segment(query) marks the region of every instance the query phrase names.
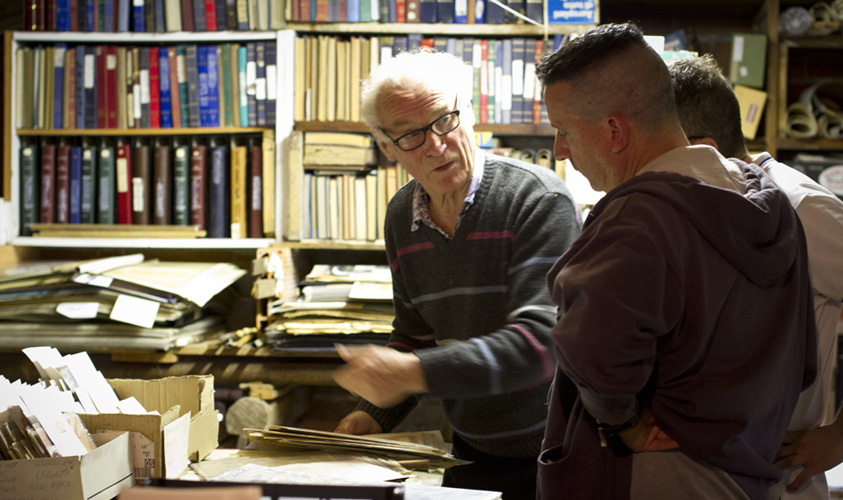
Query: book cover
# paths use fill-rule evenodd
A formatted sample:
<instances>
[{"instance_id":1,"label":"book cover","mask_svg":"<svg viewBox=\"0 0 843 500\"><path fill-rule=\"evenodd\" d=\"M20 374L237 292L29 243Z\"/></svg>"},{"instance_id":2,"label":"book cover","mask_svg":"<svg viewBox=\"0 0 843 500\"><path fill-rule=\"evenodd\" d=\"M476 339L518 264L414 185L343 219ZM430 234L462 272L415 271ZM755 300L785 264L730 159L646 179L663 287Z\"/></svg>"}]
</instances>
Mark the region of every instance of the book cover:
<instances>
[{"instance_id":1,"label":"book cover","mask_svg":"<svg viewBox=\"0 0 843 500\"><path fill-rule=\"evenodd\" d=\"M150 128L161 128L160 102L160 78L159 55L159 47L155 46L149 46L149 106Z\"/></svg>"},{"instance_id":2,"label":"book cover","mask_svg":"<svg viewBox=\"0 0 843 500\"><path fill-rule=\"evenodd\" d=\"M125 46L116 46L116 53L117 64L116 71L116 87L117 91L116 96L116 113L117 119L116 128L124 129L129 128L130 119L129 116L129 99L128 84L131 67L127 67L127 55L129 55Z\"/></svg>"},{"instance_id":3,"label":"book cover","mask_svg":"<svg viewBox=\"0 0 843 500\"><path fill-rule=\"evenodd\" d=\"M206 19L205 0L193 0L194 27L194 31L201 32L207 31Z\"/></svg>"},{"instance_id":4,"label":"book cover","mask_svg":"<svg viewBox=\"0 0 843 500\"><path fill-rule=\"evenodd\" d=\"M488 123L492 124L497 123L496 98L496 90L499 79L496 78L496 59L498 51L498 45L500 41L492 39L488 40L486 70L487 94L487 113Z\"/></svg>"},{"instance_id":5,"label":"book cover","mask_svg":"<svg viewBox=\"0 0 843 500\"><path fill-rule=\"evenodd\" d=\"M243 238L247 237L248 218L247 211L247 192L248 186L247 182L248 174L247 146L243 145L233 145L231 149L231 169L230 184L231 188L230 195L231 217L230 219L231 229L230 233L232 238Z\"/></svg>"},{"instance_id":6,"label":"book cover","mask_svg":"<svg viewBox=\"0 0 843 500\"><path fill-rule=\"evenodd\" d=\"M55 219L55 205L56 191L55 187L56 169L56 144L45 142L41 144L40 159L40 215L39 219L41 223L53 223Z\"/></svg>"},{"instance_id":7,"label":"book cover","mask_svg":"<svg viewBox=\"0 0 843 500\"><path fill-rule=\"evenodd\" d=\"M139 48L139 84L138 89L140 93L140 127L146 129L151 128L150 101L150 73L149 69L150 55L149 47L143 46Z\"/></svg>"},{"instance_id":8,"label":"book cover","mask_svg":"<svg viewBox=\"0 0 843 500\"><path fill-rule=\"evenodd\" d=\"M145 3L142 1L132 0L132 31L135 32L142 33L146 31L146 25L145 21L146 17L145 8Z\"/></svg>"},{"instance_id":9,"label":"book cover","mask_svg":"<svg viewBox=\"0 0 843 500\"><path fill-rule=\"evenodd\" d=\"M512 91L511 124L519 124L523 123L524 86L524 69L526 40L523 38L516 38L512 40Z\"/></svg>"},{"instance_id":10,"label":"book cover","mask_svg":"<svg viewBox=\"0 0 843 500\"><path fill-rule=\"evenodd\" d=\"M230 177L227 145L216 145L211 148L211 164L209 190L208 219L207 236L211 238L229 238L231 233L230 218Z\"/></svg>"},{"instance_id":11,"label":"book cover","mask_svg":"<svg viewBox=\"0 0 843 500\"><path fill-rule=\"evenodd\" d=\"M405 17L406 23L417 23L421 22L420 17L421 4L421 0L405 0Z\"/></svg>"},{"instance_id":12,"label":"book cover","mask_svg":"<svg viewBox=\"0 0 843 500\"><path fill-rule=\"evenodd\" d=\"M66 144L61 144L57 147L56 158L56 188L55 211L56 215L55 222L65 224L70 223L70 146Z\"/></svg>"},{"instance_id":13,"label":"book cover","mask_svg":"<svg viewBox=\"0 0 843 500\"><path fill-rule=\"evenodd\" d=\"M245 127L250 126L248 107L248 87L247 74L248 60L247 47L241 45L238 49L238 75L240 126Z\"/></svg>"},{"instance_id":14,"label":"book cover","mask_svg":"<svg viewBox=\"0 0 843 500\"><path fill-rule=\"evenodd\" d=\"M507 124L512 124L512 107L513 77L512 71L513 51L511 38L503 40L501 64L502 74L501 85L498 90L497 95L500 99L501 107L501 119L500 123Z\"/></svg>"},{"instance_id":15,"label":"book cover","mask_svg":"<svg viewBox=\"0 0 843 500\"><path fill-rule=\"evenodd\" d=\"M360 22L360 0L347 0L346 11L346 22L355 23Z\"/></svg>"},{"instance_id":16,"label":"book cover","mask_svg":"<svg viewBox=\"0 0 843 500\"><path fill-rule=\"evenodd\" d=\"M160 123L160 128L173 128L173 119L171 92L170 81L171 83L170 71L169 52L168 47L160 47L158 51L158 71L159 89Z\"/></svg>"},{"instance_id":17,"label":"book cover","mask_svg":"<svg viewBox=\"0 0 843 500\"><path fill-rule=\"evenodd\" d=\"M70 149L70 178L69 201L69 222L75 224L81 223L82 178L82 148L79 146L72 146Z\"/></svg>"},{"instance_id":18,"label":"book cover","mask_svg":"<svg viewBox=\"0 0 843 500\"><path fill-rule=\"evenodd\" d=\"M115 0L99 0L99 5L102 7L101 26L100 32L113 32L115 28L115 24L116 20L115 15Z\"/></svg>"},{"instance_id":19,"label":"book cover","mask_svg":"<svg viewBox=\"0 0 843 500\"><path fill-rule=\"evenodd\" d=\"M71 31L70 14L71 16L70 7L70 0L55 0L55 25L56 31L63 32L67 32Z\"/></svg>"},{"instance_id":20,"label":"book cover","mask_svg":"<svg viewBox=\"0 0 843 500\"><path fill-rule=\"evenodd\" d=\"M437 8L437 0L420 0L419 5L419 18L420 22L425 23L438 23Z\"/></svg>"},{"instance_id":21,"label":"book cover","mask_svg":"<svg viewBox=\"0 0 843 500\"><path fill-rule=\"evenodd\" d=\"M453 24L455 21L455 0L436 0L437 4L437 19L440 24Z\"/></svg>"},{"instance_id":22,"label":"book cover","mask_svg":"<svg viewBox=\"0 0 843 500\"><path fill-rule=\"evenodd\" d=\"M76 47L71 47L66 50L65 59L64 105L63 128L68 129L76 129L76 101L77 91L76 68Z\"/></svg>"},{"instance_id":23,"label":"book cover","mask_svg":"<svg viewBox=\"0 0 843 500\"><path fill-rule=\"evenodd\" d=\"M190 150L190 224L198 226L202 230L206 230L206 200L207 196L206 175L207 147L203 144L194 144Z\"/></svg>"},{"instance_id":24,"label":"book cover","mask_svg":"<svg viewBox=\"0 0 843 500\"><path fill-rule=\"evenodd\" d=\"M249 30L248 2L248 0L236 0L236 7L237 29L241 31L245 31Z\"/></svg>"},{"instance_id":25,"label":"book cover","mask_svg":"<svg viewBox=\"0 0 843 500\"><path fill-rule=\"evenodd\" d=\"M82 148L81 175L80 216L81 216L80 223L95 223L96 219L96 204L97 160L97 147L85 144Z\"/></svg>"},{"instance_id":26,"label":"book cover","mask_svg":"<svg viewBox=\"0 0 843 500\"><path fill-rule=\"evenodd\" d=\"M257 82L257 74L256 43L246 43L247 56L246 69L246 89L248 108L248 120L249 126L255 126L258 124L257 119L257 104L256 100Z\"/></svg>"},{"instance_id":27,"label":"book cover","mask_svg":"<svg viewBox=\"0 0 843 500\"><path fill-rule=\"evenodd\" d=\"M474 0L454 0L454 24L468 24L469 3Z\"/></svg>"},{"instance_id":28,"label":"book cover","mask_svg":"<svg viewBox=\"0 0 843 500\"><path fill-rule=\"evenodd\" d=\"M97 0L84 0L84 31L89 32L98 32L98 7Z\"/></svg>"},{"instance_id":29,"label":"book cover","mask_svg":"<svg viewBox=\"0 0 843 500\"><path fill-rule=\"evenodd\" d=\"M506 4L510 9L524 16L525 12L525 0L506 0ZM508 11L505 11L505 23L510 24L524 24L524 21Z\"/></svg>"},{"instance_id":30,"label":"book cover","mask_svg":"<svg viewBox=\"0 0 843 500\"><path fill-rule=\"evenodd\" d=\"M106 95L105 104L106 110L105 114L106 124L106 128L118 128L118 92L117 47L114 45L104 46L104 60L105 66L103 87Z\"/></svg>"},{"instance_id":31,"label":"book cover","mask_svg":"<svg viewBox=\"0 0 843 500\"><path fill-rule=\"evenodd\" d=\"M217 31L224 31L232 29L236 29L236 25L232 28L227 25L227 9L226 0L215 0ZM233 1L232 4L233 7Z\"/></svg>"},{"instance_id":32,"label":"book cover","mask_svg":"<svg viewBox=\"0 0 843 500\"><path fill-rule=\"evenodd\" d=\"M54 57L54 63L53 118L53 128L59 129L63 128L64 118L64 98L66 94L65 89L65 69L66 51L67 47L66 43L60 42L55 44Z\"/></svg>"},{"instance_id":33,"label":"book cover","mask_svg":"<svg viewBox=\"0 0 843 500\"><path fill-rule=\"evenodd\" d=\"M152 223L152 165L150 147L146 141L137 140L134 145L132 152L132 166L131 189L132 211L132 224L149 225Z\"/></svg>"},{"instance_id":34,"label":"book cover","mask_svg":"<svg viewBox=\"0 0 843 500\"><path fill-rule=\"evenodd\" d=\"M470 2L469 6L474 8L472 10L470 7L470 13L474 16L469 18L469 23L480 24L485 24L486 7L488 3L487 0L467 0Z\"/></svg>"},{"instance_id":35,"label":"book cover","mask_svg":"<svg viewBox=\"0 0 843 500\"><path fill-rule=\"evenodd\" d=\"M265 55L266 45L263 41L255 44L256 63L255 98L256 104L257 126L267 126L266 115L267 80L266 79L266 62Z\"/></svg>"},{"instance_id":36,"label":"book cover","mask_svg":"<svg viewBox=\"0 0 843 500\"><path fill-rule=\"evenodd\" d=\"M525 0L525 15L529 18L539 23L543 23L543 4L542 0Z\"/></svg>"},{"instance_id":37,"label":"book cover","mask_svg":"<svg viewBox=\"0 0 843 500\"><path fill-rule=\"evenodd\" d=\"M147 33L152 33L156 32L155 17L155 0L143 0L145 5L144 7L145 19L145 27Z\"/></svg>"},{"instance_id":38,"label":"book cover","mask_svg":"<svg viewBox=\"0 0 843 500\"><path fill-rule=\"evenodd\" d=\"M131 67L131 109L130 128L141 128L142 112L142 97L140 73L141 71L141 49L134 46L131 50L132 69Z\"/></svg>"},{"instance_id":39,"label":"book cover","mask_svg":"<svg viewBox=\"0 0 843 500\"><path fill-rule=\"evenodd\" d=\"M132 4L131 0L117 0L116 23L116 31L121 32L129 32L130 20L132 17Z\"/></svg>"},{"instance_id":40,"label":"book cover","mask_svg":"<svg viewBox=\"0 0 843 500\"><path fill-rule=\"evenodd\" d=\"M486 2L485 9L485 24L503 24L505 21L505 11L501 6L490 0ZM506 2L503 0L499 0L504 3Z\"/></svg>"},{"instance_id":41,"label":"book cover","mask_svg":"<svg viewBox=\"0 0 843 500\"><path fill-rule=\"evenodd\" d=\"M182 30L186 32L190 32L195 31L194 17L193 6L193 0L180 0L181 10L181 16Z\"/></svg>"},{"instance_id":42,"label":"book cover","mask_svg":"<svg viewBox=\"0 0 843 500\"><path fill-rule=\"evenodd\" d=\"M220 107L223 112L221 118L221 125L228 127L234 126L234 115L233 111L234 103L232 100L232 90L231 53L231 44L223 44L218 47L219 65L221 73L220 84Z\"/></svg>"},{"instance_id":43,"label":"book cover","mask_svg":"<svg viewBox=\"0 0 843 500\"><path fill-rule=\"evenodd\" d=\"M217 63L216 46L212 45L200 45L197 51L197 66L198 78L200 126L205 127L219 127L219 115L218 98L219 94L218 83L218 72Z\"/></svg>"},{"instance_id":44,"label":"book cover","mask_svg":"<svg viewBox=\"0 0 843 500\"><path fill-rule=\"evenodd\" d=\"M172 172L170 146L166 144L159 143L154 146L153 155L153 192L152 223L155 225L167 225L171 223L172 215L172 210L171 206L172 198Z\"/></svg>"},{"instance_id":45,"label":"book cover","mask_svg":"<svg viewBox=\"0 0 843 500\"><path fill-rule=\"evenodd\" d=\"M263 185L262 176L263 166L262 145L258 142L253 142L249 147L249 154L248 195L248 238L263 238Z\"/></svg>"},{"instance_id":46,"label":"book cover","mask_svg":"<svg viewBox=\"0 0 843 500\"><path fill-rule=\"evenodd\" d=\"M181 111L182 103L181 90L179 80L178 56L176 46L168 46L167 51L168 71L169 81L170 105L172 128L183 128Z\"/></svg>"},{"instance_id":47,"label":"book cover","mask_svg":"<svg viewBox=\"0 0 843 500\"><path fill-rule=\"evenodd\" d=\"M132 224L133 218L133 209L131 184L133 176L132 163L132 147L128 144L119 144L116 149L116 201L117 223L122 224Z\"/></svg>"},{"instance_id":48,"label":"book cover","mask_svg":"<svg viewBox=\"0 0 843 500\"><path fill-rule=\"evenodd\" d=\"M215 0L205 0L205 23L207 31L218 31L217 27L216 12L216 5Z\"/></svg>"},{"instance_id":49,"label":"book cover","mask_svg":"<svg viewBox=\"0 0 843 500\"><path fill-rule=\"evenodd\" d=\"M75 120L75 128L80 129L85 129L85 99L86 95L85 88L85 61L86 47L81 45L74 48L76 57L75 68L75 103L76 107ZM31 117L29 118L27 128L31 128ZM32 104L31 101L27 104L27 109L31 109ZM31 73L27 73L28 78ZM28 56L32 53L27 53Z\"/></svg>"},{"instance_id":50,"label":"book cover","mask_svg":"<svg viewBox=\"0 0 843 500\"><path fill-rule=\"evenodd\" d=\"M96 67L95 81L99 91L95 93L97 108L96 128L107 128L107 104L109 87L106 84L106 47L103 45L98 45L94 48L95 52L95 69Z\"/></svg>"},{"instance_id":51,"label":"book cover","mask_svg":"<svg viewBox=\"0 0 843 500\"><path fill-rule=\"evenodd\" d=\"M479 109L480 119L478 123L485 124L489 123L489 88L488 73L489 51L489 39L483 39L478 41L480 46L480 64L479 71L475 73L475 78L479 80Z\"/></svg>"},{"instance_id":52,"label":"book cover","mask_svg":"<svg viewBox=\"0 0 843 500\"><path fill-rule=\"evenodd\" d=\"M96 222L102 224L113 224L117 222L116 199L116 173L115 150L112 146L104 146L99 149L99 160L97 168L97 187Z\"/></svg>"},{"instance_id":53,"label":"book cover","mask_svg":"<svg viewBox=\"0 0 843 500\"><path fill-rule=\"evenodd\" d=\"M232 123L234 127L240 127L240 100L239 77L239 64L238 60L239 44L230 44L229 47L230 52L229 57L230 90L230 98L232 117Z\"/></svg>"},{"instance_id":54,"label":"book cover","mask_svg":"<svg viewBox=\"0 0 843 500\"><path fill-rule=\"evenodd\" d=\"M83 128L88 128L92 129L97 128L98 120L98 106L96 79L96 55L94 47L88 47L84 52L83 67L84 89L83 91L84 95L84 117ZM77 46L78 49L83 46Z\"/></svg>"},{"instance_id":55,"label":"book cover","mask_svg":"<svg viewBox=\"0 0 843 500\"><path fill-rule=\"evenodd\" d=\"M266 44L265 57L266 61L266 126L274 126L276 122L277 96L278 87L277 70L277 47L275 42L270 42Z\"/></svg>"},{"instance_id":56,"label":"book cover","mask_svg":"<svg viewBox=\"0 0 843 500\"><path fill-rule=\"evenodd\" d=\"M165 27L165 31L170 32L175 32L182 31L182 9L181 0L164 0L164 4L165 10L164 15Z\"/></svg>"},{"instance_id":57,"label":"book cover","mask_svg":"<svg viewBox=\"0 0 843 500\"><path fill-rule=\"evenodd\" d=\"M189 91L187 63L186 45L176 45L176 70L175 74L177 78L177 86L179 90L180 126L186 128L191 126L191 117Z\"/></svg>"},{"instance_id":58,"label":"book cover","mask_svg":"<svg viewBox=\"0 0 843 500\"><path fill-rule=\"evenodd\" d=\"M269 238L274 238L276 234L276 229L275 224L276 220L274 207L276 206L276 156L275 135L273 130L267 130L262 133L261 145L262 155L262 168L263 170L261 178L262 192L262 228L263 236Z\"/></svg>"},{"instance_id":59,"label":"book cover","mask_svg":"<svg viewBox=\"0 0 843 500\"><path fill-rule=\"evenodd\" d=\"M185 58L186 66L188 91L187 89L189 113L189 121L190 127L200 127L199 79L198 64L198 45L186 45L185 52Z\"/></svg>"},{"instance_id":60,"label":"book cover","mask_svg":"<svg viewBox=\"0 0 843 500\"><path fill-rule=\"evenodd\" d=\"M536 74L536 68L543 55L543 51L544 43L542 39L534 40L535 44L533 55L533 64L531 70L531 74L533 81L533 88L532 115L531 124L542 124L542 114L543 94L541 84Z\"/></svg>"},{"instance_id":61,"label":"book cover","mask_svg":"<svg viewBox=\"0 0 843 500\"><path fill-rule=\"evenodd\" d=\"M38 222L40 216L39 203L40 192L36 148L30 144L24 144L20 149L20 232L21 236L32 236L31 224Z\"/></svg>"},{"instance_id":62,"label":"book cover","mask_svg":"<svg viewBox=\"0 0 843 500\"><path fill-rule=\"evenodd\" d=\"M191 220L190 199L190 166L189 147L185 145L174 147L173 170L173 192L172 196L173 202L173 214L172 223L176 225L189 225Z\"/></svg>"}]
</instances>

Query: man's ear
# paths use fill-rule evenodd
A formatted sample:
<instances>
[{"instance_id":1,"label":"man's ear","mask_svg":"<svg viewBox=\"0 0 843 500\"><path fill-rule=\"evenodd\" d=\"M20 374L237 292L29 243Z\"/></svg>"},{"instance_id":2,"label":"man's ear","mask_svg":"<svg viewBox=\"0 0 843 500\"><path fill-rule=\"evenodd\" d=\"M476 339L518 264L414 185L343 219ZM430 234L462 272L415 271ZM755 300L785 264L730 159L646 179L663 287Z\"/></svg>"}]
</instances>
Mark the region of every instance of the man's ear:
<instances>
[{"instance_id":1,"label":"man's ear","mask_svg":"<svg viewBox=\"0 0 843 500\"><path fill-rule=\"evenodd\" d=\"M619 153L624 151L628 147L630 139L630 131L628 122L624 118L613 116L609 116L606 123L607 123L611 144L611 151L615 153Z\"/></svg>"}]
</instances>

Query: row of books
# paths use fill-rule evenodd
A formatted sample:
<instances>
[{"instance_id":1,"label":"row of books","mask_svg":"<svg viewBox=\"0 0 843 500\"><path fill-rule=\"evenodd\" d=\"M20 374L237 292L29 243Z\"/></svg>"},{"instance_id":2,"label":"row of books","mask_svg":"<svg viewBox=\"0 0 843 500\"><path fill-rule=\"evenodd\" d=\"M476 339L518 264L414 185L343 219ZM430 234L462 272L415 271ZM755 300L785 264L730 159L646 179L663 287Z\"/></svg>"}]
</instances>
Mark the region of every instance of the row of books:
<instances>
[{"instance_id":1,"label":"row of books","mask_svg":"<svg viewBox=\"0 0 843 500\"><path fill-rule=\"evenodd\" d=\"M291 15L288 20L303 22L351 22L417 23L468 24L520 24L525 22L524 18L517 16L502 7L503 5L538 24L544 24L544 6L542 0L329 0L290 0L292 9ZM549 2L548 22L554 24L594 24L596 2L574 2L558 0Z\"/></svg>"},{"instance_id":2,"label":"row of books","mask_svg":"<svg viewBox=\"0 0 843 500\"><path fill-rule=\"evenodd\" d=\"M23 30L31 31L84 32L126 32L155 33L189 31L203 32L261 30L277 30L283 27L285 17L283 0L23 0L24 23Z\"/></svg>"},{"instance_id":3,"label":"row of books","mask_svg":"<svg viewBox=\"0 0 843 500\"><path fill-rule=\"evenodd\" d=\"M476 124L548 124L542 97L543 93L535 72L536 63L546 52L557 49L564 39L561 35L547 41L530 38L493 39L444 37L423 37L420 33L406 36L343 37L324 35L297 37L294 42L295 60L294 91L294 118L298 121L360 121L360 82L379 64L403 51L411 51L421 48L454 54L468 63L466 80L471 86Z\"/></svg>"},{"instance_id":4,"label":"row of books","mask_svg":"<svg viewBox=\"0 0 843 500\"><path fill-rule=\"evenodd\" d=\"M276 118L276 75L277 47L273 42L209 45L185 44L163 46L68 45L64 43L47 46L20 47L16 52L16 83L18 99L16 105L16 127L26 129L162 128L274 126Z\"/></svg>"},{"instance_id":5,"label":"row of books","mask_svg":"<svg viewBox=\"0 0 843 500\"><path fill-rule=\"evenodd\" d=\"M264 236L263 179L265 142L261 138L233 136L210 138L137 138L133 140L87 139L76 142L46 138L22 146L20 152L21 193L20 220L22 236L32 235L32 223L83 224L157 225L196 226L211 238L260 238ZM275 187L267 186L269 192Z\"/></svg>"}]
</instances>

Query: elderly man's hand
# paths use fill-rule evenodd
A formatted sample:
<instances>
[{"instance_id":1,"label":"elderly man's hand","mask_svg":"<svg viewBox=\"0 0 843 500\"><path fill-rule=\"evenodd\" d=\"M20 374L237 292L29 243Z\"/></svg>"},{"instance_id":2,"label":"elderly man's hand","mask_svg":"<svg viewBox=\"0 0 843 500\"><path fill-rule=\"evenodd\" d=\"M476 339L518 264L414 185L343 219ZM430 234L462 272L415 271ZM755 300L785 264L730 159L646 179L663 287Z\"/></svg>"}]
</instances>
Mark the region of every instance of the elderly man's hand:
<instances>
[{"instance_id":1,"label":"elderly man's hand","mask_svg":"<svg viewBox=\"0 0 843 500\"><path fill-rule=\"evenodd\" d=\"M390 348L372 345L358 346L348 346L336 344L337 351L346 364L334 371L333 378L341 387L381 408L391 407L401 402L411 395L427 392L427 386L424 374L419 358L414 354L400 352Z\"/></svg>"}]
</instances>

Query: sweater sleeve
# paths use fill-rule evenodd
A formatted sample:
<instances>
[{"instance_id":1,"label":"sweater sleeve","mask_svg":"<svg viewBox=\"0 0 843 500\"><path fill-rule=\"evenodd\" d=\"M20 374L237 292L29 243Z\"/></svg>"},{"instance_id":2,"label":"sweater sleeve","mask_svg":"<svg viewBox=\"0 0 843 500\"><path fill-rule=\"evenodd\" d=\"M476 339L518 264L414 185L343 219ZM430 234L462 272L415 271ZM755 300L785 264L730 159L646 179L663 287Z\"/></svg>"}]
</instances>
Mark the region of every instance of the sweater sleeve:
<instances>
[{"instance_id":1,"label":"sweater sleeve","mask_svg":"<svg viewBox=\"0 0 843 500\"><path fill-rule=\"evenodd\" d=\"M548 192L531 198L519 208L509 260L506 265L506 322L493 331L466 340L450 342L431 348L417 351L426 375L430 393L447 398L459 398L503 394L536 386L552 379L555 366L550 330L555 323L556 311L546 287L545 277L549 269L579 235L578 212L571 199L563 194ZM465 314L491 314L492 311L469 311Z\"/></svg>"}]
</instances>

